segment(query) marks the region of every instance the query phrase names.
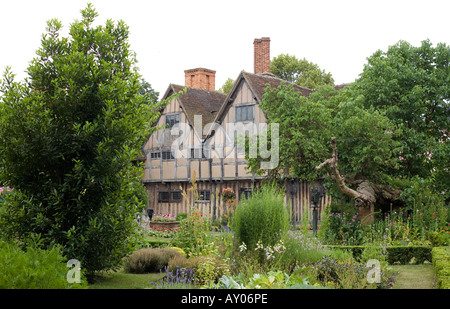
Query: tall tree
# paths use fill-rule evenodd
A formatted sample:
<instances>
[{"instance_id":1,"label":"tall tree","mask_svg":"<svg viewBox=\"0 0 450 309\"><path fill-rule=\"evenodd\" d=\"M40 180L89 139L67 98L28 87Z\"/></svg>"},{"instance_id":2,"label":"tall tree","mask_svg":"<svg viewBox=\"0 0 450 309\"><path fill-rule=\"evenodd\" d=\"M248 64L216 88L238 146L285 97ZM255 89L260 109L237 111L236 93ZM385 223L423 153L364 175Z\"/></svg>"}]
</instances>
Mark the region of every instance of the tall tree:
<instances>
[{"instance_id":1,"label":"tall tree","mask_svg":"<svg viewBox=\"0 0 450 309\"><path fill-rule=\"evenodd\" d=\"M439 192L445 192L448 199L450 195L450 155L450 139L449 135L450 125L450 47L445 44L441 43L434 47L428 39L416 47L402 40L385 51L378 50L370 57L360 77L355 83L356 95L361 96L363 105L367 108L374 108L385 113L389 119L402 129L402 134L395 137L403 146L400 163L401 167L397 172L398 176L409 177L434 178L435 190Z\"/></svg>"},{"instance_id":2,"label":"tall tree","mask_svg":"<svg viewBox=\"0 0 450 309\"><path fill-rule=\"evenodd\" d=\"M269 176L283 179L292 177L313 181L327 173L325 167L330 169L329 177L343 193L355 199L361 208L361 213L367 213L373 211L375 202L383 196L389 196L392 201L398 198L399 192L385 185L387 173L396 168L400 149L399 143L394 141L393 137L398 133L393 123L381 112L371 109L364 108L360 98L354 96L354 88L350 86L339 91L330 86L321 87L308 98L301 96L291 84L281 84L278 88L271 89L268 85L260 106L265 112L269 125L268 133L272 124L277 124L279 128L278 152L280 165L269 171ZM248 158L248 165L252 172L263 174L267 171L260 168L265 158L257 158ZM339 158L339 168L330 160L330 153L333 149L333 158ZM268 150L272 146L270 136ZM333 147L329 145L333 140ZM339 148L339 156L336 155Z\"/></svg>"},{"instance_id":3,"label":"tall tree","mask_svg":"<svg viewBox=\"0 0 450 309\"><path fill-rule=\"evenodd\" d=\"M318 65L308 61L305 59L298 59L294 56L287 54L282 54L273 58L270 64L270 71L280 78L298 85L312 89L316 89L318 86L325 85L332 85L335 83L331 73L328 73L321 69Z\"/></svg>"},{"instance_id":4,"label":"tall tree","mask_svg":"<svg viewBox=\"0 0 450 309\"><path fill-rule=\"evenodd\" d=\"M0 119L0 182L15 189L7 195L0 212L0 229L2 236L22 240L34 234L39 234L46 245L55 243L63 245L67 259L78 259L89 275L96 271L117 268L122 258L132 251L132 239L136 224L134 218L136 211L142 207L139 197L146 193L140 183L141 168L131 164L145 139L152 131L151 124L157 119L160 106L146 105L139 91L141 77L134 68L135 60L128 43L129 29L123 21L115 22L108 20L104 26L93 27L93 23L98 14L89 3L81 13L82 19L71 24L68 37L60 37L61 24L56 18L47 22L47 32L42 37L42 45L27 70L29 77L24 83L14 82L13 74L7 69L1 84Z\"/></svg>"},{"instance_id":5,"label":"tall tree","mask_svg":"<svg viewBox=\"0 0 450 309\"><path fill-rule=\"evenodd\" d=\"M225 94L229 94L234 84L234 80L230 78L228 78L223 85L223 86L217 91Z\"/></svg>"},{"instance_id":6,"label":"tall tree","mask_svg":"<svg viewBox=\"0 0 450 309\"><path fill-rule=\"evenodd\" d=\"M139 90L139 94L143 96L144 98L144 102L147 104L155 104L158 100L159 96L159 92L155 91L152 87L150 83L148 82L143 78L141 80L141 84Z\"/></svg>"}]
</instances>

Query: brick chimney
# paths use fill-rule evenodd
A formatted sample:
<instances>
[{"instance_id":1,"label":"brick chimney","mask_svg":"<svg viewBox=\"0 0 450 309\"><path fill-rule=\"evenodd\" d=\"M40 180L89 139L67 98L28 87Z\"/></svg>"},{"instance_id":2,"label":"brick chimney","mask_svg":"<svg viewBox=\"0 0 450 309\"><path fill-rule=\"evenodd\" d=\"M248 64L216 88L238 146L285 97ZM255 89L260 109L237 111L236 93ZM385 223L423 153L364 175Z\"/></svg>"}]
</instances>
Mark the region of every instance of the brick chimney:
<instances>
[{"instance_id":1,"label":"brick chimney","mask_svg":"<svg viewBox=\"0 0 450 309\"><path fill-rule=\"evenodd\" d=\"M203 68L197 68L195 69L185 70L185 86L193 88L199 88L212 91L215 91L215 75L216 71L211 70Z\"/></svg>"},{"instance_id":2,"label":"brick chimney","mask_svg":"<svg viewBox=\"0 0 450 309\"><path fill-rule=\"evenodd\" d=\"M261 39L255 39L254 42L254 72L255 74L259 73L270 72L270 38L266 37L262 37Z\"/></svg>"}]
</instances>

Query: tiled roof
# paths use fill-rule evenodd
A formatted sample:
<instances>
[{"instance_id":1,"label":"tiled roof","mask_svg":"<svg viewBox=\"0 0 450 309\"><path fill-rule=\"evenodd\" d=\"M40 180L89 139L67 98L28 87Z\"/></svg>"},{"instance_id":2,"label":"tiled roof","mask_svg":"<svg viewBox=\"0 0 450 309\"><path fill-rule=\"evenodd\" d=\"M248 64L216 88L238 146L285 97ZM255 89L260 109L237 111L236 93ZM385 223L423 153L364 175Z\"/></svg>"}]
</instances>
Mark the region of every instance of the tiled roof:
<instances>
[{"instance_id":1,"label":"tiled roof","mask_svg":"<svg viewBox=\"0 0 450 309\"><path fill-rule=\"evenodd\" d=\"M213 121L216 115L223 103L227 95L216 91L212 91L196 88L187 88L186 93L179 97L179 101L180 101L184 109L187 116L192 124L194 123L194 115L201 115L203 126ZM171 87L175 93L181 91L186 87L172 84Z\"/></svg>"},{"instance_id":2,"label":"tiled roof","mask_svg":"<svg viewBox=\"0 0 450 309\"><path fill-rule=\"evenodd\" d=\"M286 81L276 77L270 73L264 73L254 74L243 71L242 74L247 81L257 97L258 101L261 102L263 95L265 91L266 84L270 84L271 88L275 88L279 86L283 82L290 84L290 83ZM303 96L309 97L313 90L294 84L293 85L296 91L301 92Z\"/></svg>"}]
</instances>

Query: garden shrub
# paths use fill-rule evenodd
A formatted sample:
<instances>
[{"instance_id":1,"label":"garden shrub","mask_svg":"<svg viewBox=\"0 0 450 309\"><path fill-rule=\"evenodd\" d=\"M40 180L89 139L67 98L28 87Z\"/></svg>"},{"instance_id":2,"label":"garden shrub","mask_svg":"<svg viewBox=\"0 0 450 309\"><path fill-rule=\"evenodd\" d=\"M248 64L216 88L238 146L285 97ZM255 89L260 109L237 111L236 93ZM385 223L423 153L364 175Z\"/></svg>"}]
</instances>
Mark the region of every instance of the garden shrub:
<instances>
[{"instance_id":1,"label":"garden shrub","mask_svg":"<svg viewBox=\"0 0 450 309\"><path fill-rule=\"evenodd\" d=\"M195 270L200 262L202 261L200 256L199 258L199 256L187 258L184 256L180 255L176 255L169 260L168 265L168 270L170 271L174 271L178 268L191 269Z\"/></svg>"},{"instance_id":2,"label":"garden shrub","mask_svg":"<svg viewBox=\"0 0 450 309\"><path fill-rule=\"evenodd\" d=\"M182 220L187 218L188 217L188 213L178 213L176 217L176 221L182 221Z\"/></svg>"},{"instance_id":3,"label":"garden shrub","mask_svg":"<svg viewBox=\"0 0 450 309\"><path fill-rule=\"evenodd\" d=\"M284 192L277 190L275 186L266 185L259 190L255 191L249 199L241 200L235 210L231 222L231 227L235 234L238 244L244 243L249 250L254 250L260 241L264 247L273 246L282 239L283 235L288 231L290 223L289 220L289 213L284 204Z\"/></svg>"},{"instance_id":4,"label":"garden shrub","mask_svg":"<svg viewBox=\"0 0 450 309\"><path fill-rule=\"evenodd\" d=\"M171 240L170 245L183 249L188 255L198 250L198 248L201 244L205 242L209 242L211 236L209 232L211 231L211 225L208 219L204 217L202 213L199 210L195 209L189 213L186 218L181 221L178 229L174 236Z\"/></svg>"},{"instance_id":5,"label":"garden shrub","mask_svg":"<svg viewBox=\"0 0 450 309\"><path fill-rule=\"evenodd\" d=\"M204 256L196 256L188 258L181 256L176 256L170 259L168 266L169 271L175 272L179 269L188 269L193 271L194 277L194 283L198 285L206 285L210 283L210 282L214 283L218 281L223 275L230 275L230 266L227 259L225 259L217 255L206 255Z\"/></svg>"},{"instance_id":6,"label":"garden shrub","mask_svg":"<svg viewBox=\"0 0 450 309\"><path fill-rule=\"evenodd\" d=\"M433 231L431 231L427 233L427 240L430 241L431 245L431 246L436 247L450 245L450 238L449 234L441 232Z\"/></svg>"},{"instance_id":7,"label":"garden shrub","mask_svg":"<svg viewBox=\"0 0 450 309\"><path fill-rule=\"evenodd\" d=\"M369 283L367 279L368 269L364 263L359 263L353 260L343 262L327 256L314 264L313 268L315 277L322 285L331 286L341 289L360 289L383 288L387 286L390 279L385 273L381 272L381 283Z\"/></svg>"},{"instance_id":8,"label":"garden shrub","mask_svg":"<svg viewBox=\"0 0 450 309\"><path fill-rule=\"evenodd\" d=\"M69 269L66 263L67 261L58 247L47 250L40 249L37 245L33 244L27 246L26 250L23 250L16 245L5 242L0 242L0 289L55 289L86 288L88 285L81 274L81 283L68 283L67 276Z\"/></svg>"},{"instance_id":9,"label":"garden shrub","mask_svg":"<svg viewBox=\"0 0 450 309\"><path fill-rule=\"evenodd\" d=\"M179 252L182 256L186 257L187 256L184 250L178 247L170 247L170 248L175 250Z\"/></svg>"},{"instance_id":10,"label":"garden shrub","mask_svg":"<svg viewBox=\"0 0 450 309\"><path fill-rule=\"evenodd\" d=\"M254 273L251 277L247 278L241 274L232 276L224 275L220 278L216 284L210 284L209 287L219 289L275 289L298 288L304 289L309 288L316 288L316 286L311 286L304 272L305 268L298 268L291 274L289 274L280 270L274 271L270 271L266 273ZM317 287L320 288L324 287Z\"/></svg>"},{"instance_id":11,"label":"garden shrub","mask_svg":"<svg viewBox=\"0 0 450 309\"><path fill-rule=\"evenodd\" d=\"M281 257L280 265L287 271L293 270L297 266L301 265L310 264L316 262L325 256L331 254L330 250L327 249L326 246L322 245L318 239L310 237L304 231L300 230L301 231L289 231L286 236L284 242L286 248Z\"/></svg>"},{"instance_id":12,"label":"garden shrub","mask_svg":"<svg viewBox=\"0 0 450 309\"><path fill-rule=\"evenodd\" d=\"M319 236L327 243L336 245L340 244L353 245L360 245L363 241L363 231L364 227L361 223L361 218L358 217L358 210L354 205L348 204L343 205L342 212L340 205L332 204L324 209L322 212L322 218L324 218L321 223L321 231L319 231Z\"/></svg>"},{"instance_id":13,"label":"garden shrub","mask_svg":"<svg viewBox=\"0 0 450 309\"><path fill-rule=\"evenodd\" d=\"M228 261L219 256L215 255L204 256L200 257L200 264L199 262L195 271L194 270L195 278L195 282L200 285L205 285L211 282L216 283L224 275L230 275L230 267Z\"/></svg>"},{"instance_id":14,"label":"garden shrub","mask_svg":"<svg viewBox=\"0 0 450 309\"><path fill-rule=\"evenodd\" d=\"M136 251L126 258L124 268L126 272L131 273L135 273L139 274L153 272L158 272L166 266L168 266L170 259L177 255L182 256L182 255L178 250L170 248L164 247L166 248L144 248Z\"/></svg>"},{"instance_id":15,"label":"garden shrub","mask_svg":"<svg viewBox=\"0 0 450 309\"><path fill-rule=\"evenodd\" d=\"M434 247L432 250L432 261L434 269L436 282L438 289L450 289L450 252L443 247Z\"/></svg>"}]
</instances>

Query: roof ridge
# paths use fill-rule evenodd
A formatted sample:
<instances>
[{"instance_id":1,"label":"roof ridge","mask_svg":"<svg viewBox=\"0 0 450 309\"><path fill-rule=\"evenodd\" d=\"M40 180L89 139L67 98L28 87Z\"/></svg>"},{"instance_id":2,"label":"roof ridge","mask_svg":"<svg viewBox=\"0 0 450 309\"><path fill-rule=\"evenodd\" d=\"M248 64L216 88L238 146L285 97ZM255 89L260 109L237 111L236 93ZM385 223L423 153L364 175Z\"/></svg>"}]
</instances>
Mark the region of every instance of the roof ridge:
<instances>
[{"instance_id":1,"label":"roof ridge","mask_svg":"<svg viewBox=\"0 0 450 309\"><path fill-rule=\"evenodd\" d=\"M256 73L252 73L244 71L242 71L243 73L248 74L254 75L259 77L272 79L287 82L285 83L291 84L296 87L310 91L314 91L315 90L302 86L298 85L294 83L281 78L277 76L272 73L268 72ZM268 73L270 74L267 74Z\"/></svg>"}]
</instances>

